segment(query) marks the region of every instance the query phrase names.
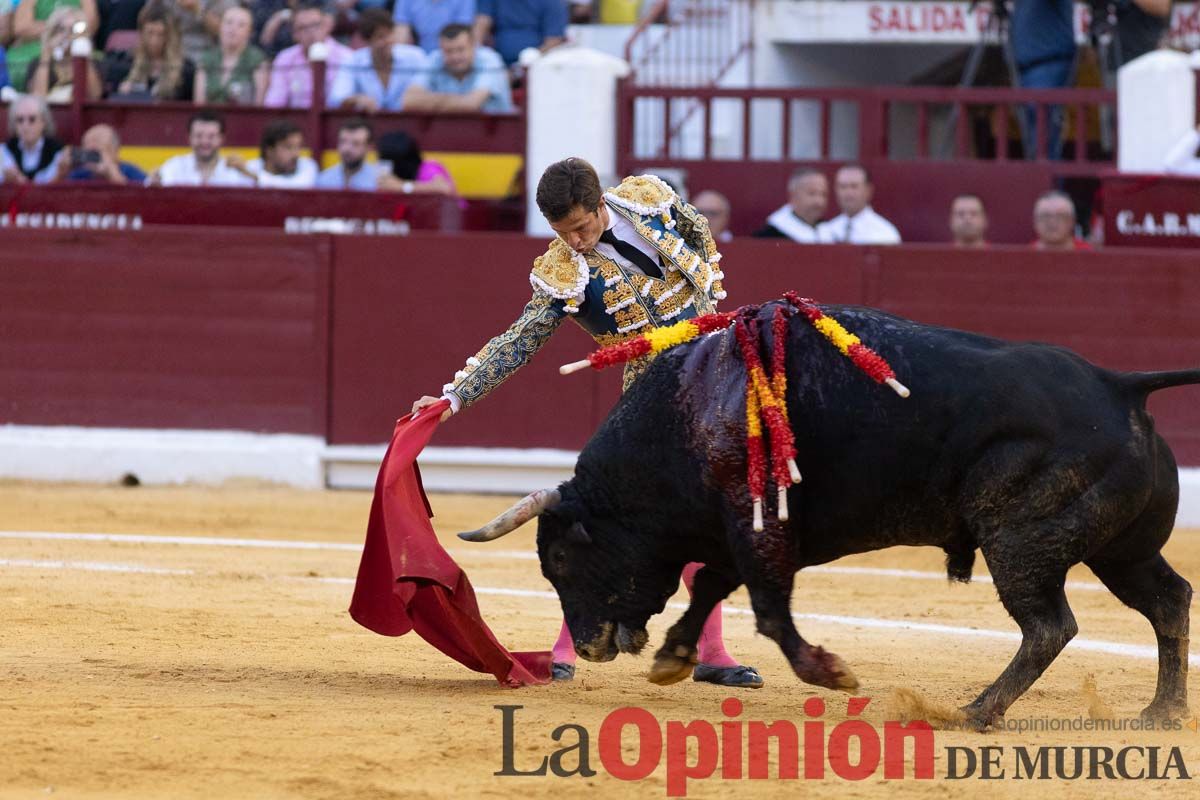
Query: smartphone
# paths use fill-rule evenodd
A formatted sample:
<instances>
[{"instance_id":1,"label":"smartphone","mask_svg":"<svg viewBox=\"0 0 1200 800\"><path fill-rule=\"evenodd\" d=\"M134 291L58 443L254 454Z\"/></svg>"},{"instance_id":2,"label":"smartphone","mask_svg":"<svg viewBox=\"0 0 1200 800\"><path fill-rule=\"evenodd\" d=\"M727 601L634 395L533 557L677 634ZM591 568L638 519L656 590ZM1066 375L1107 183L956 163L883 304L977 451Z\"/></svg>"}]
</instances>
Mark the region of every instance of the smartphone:
<instances>
[{"instance_id":1,"label":"smartphone","mask_svg":"<svg viewBox=\"0 0 1200 800\"><path fill-rule=\"evenodd\" d=\"M100 163L101 159L100 153L96 150L86 149L74 149L72 152L72 167L79 168L89 164L96 164Z\"/></svg>"}]
</instances>

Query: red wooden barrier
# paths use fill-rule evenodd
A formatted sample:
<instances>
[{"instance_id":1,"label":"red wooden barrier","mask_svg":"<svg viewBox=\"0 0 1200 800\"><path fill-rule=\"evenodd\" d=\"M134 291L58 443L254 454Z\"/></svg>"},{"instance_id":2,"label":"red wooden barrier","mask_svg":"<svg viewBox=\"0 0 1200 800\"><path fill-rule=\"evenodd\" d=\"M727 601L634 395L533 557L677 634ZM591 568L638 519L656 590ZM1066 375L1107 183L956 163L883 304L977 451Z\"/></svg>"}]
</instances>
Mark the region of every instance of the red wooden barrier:
<instances>
[{"instance_id":1,"label":"red wooden barrier","mask_svg":"<svg viewBox=\"0 0 1200 800\"><path fill-rule=\"evenodd\" d=\"M325 434L332 443L383 442L393 423L420 394L434 394L487 338L506 329L529 297L528 268L546 242L517 235L489 234L337 237L196 228L119 233L0 231L0 423L241 429ZM1051 254L1001 247L982 254L935 246L868 248L838 246L806 247L779 241L737 240L723 247L730 294L725 308L775 297L790 287L822 301L874 305L914 319L1021 340L1041 340L1067 346L1104 366L1120 369L1173 369L1200 365L1200 279L1192 253L1133 249L1092 253ZM560 377L555 368L590 351L591 342L568 321L533 364L439 432L439 444L578 448L619 397L616 371ZM1180 388L1155 394L1150 407L1181 463L1200 465L1200 388Z\"/></svg>"},{"instance_id":2,"label":"red wooden barrier","mask_svg":"<svg viewBox=\"0 0 1200 800\"><path fill-rule=\"evenodd\" d=\"M1115 173L1102 178L1102 192L1106 242L1118 245L1157 247L1181 247L1200 248L1200 179L1162 175L1124 175Z\"/></svg>"},{"instance_id":3,"label":"red wooden barrier","mask_svg":"<svg viewBox=\"0 0 1200 800\"><path fill-rule=\"evenodd\" d=\"M414 229L454 232L464 228L464 211L453 197L384 193L213 187L148 187L69 183L56 185L0 184L0 228L132 229L168 225L274 228L293 233L327 232L402 235ZM489 227L502 227L501 204L483 201L475 203L475 224L490 222Z\"/></svg>"},{"instance_id":4,"label":"red wooden barrier","mask_svg":"<svg viewBox=\"0 0 1200 800\"><path fill-rule=\"evenodd\" d=\"M293 237L271 231L177 229L120 233L11 230L0 233L0 423L167 428L228 429L326 434L328 301L331 237Z\"/></svg>"}]
</instances>

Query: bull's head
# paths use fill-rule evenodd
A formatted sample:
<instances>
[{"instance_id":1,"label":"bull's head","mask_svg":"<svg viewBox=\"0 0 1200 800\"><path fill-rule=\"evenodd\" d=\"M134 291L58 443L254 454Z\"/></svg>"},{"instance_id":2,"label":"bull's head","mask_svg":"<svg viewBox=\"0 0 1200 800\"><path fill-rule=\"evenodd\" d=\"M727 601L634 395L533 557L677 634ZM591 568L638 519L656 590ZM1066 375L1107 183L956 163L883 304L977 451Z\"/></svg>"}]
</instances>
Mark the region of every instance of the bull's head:
<instances>
[{"instance_id":1,"label":"bull's head","mask_svg":"<svg viewBox=\"0 0 1200 800\"><path fill-rule=\"evenodd\" d=\"M661 562L644 536L612 519L588 514L576 497L572 481L554 490L545 490L529 495L483 528L459 536L469 541L492 541L538 516L537 546L543 574L556 589L578 654L589 661L610 661L620 652L638 654L647 642L646 624L651 616L661 612L678 586L682 565Z\"/></svg>"}]
</instances>

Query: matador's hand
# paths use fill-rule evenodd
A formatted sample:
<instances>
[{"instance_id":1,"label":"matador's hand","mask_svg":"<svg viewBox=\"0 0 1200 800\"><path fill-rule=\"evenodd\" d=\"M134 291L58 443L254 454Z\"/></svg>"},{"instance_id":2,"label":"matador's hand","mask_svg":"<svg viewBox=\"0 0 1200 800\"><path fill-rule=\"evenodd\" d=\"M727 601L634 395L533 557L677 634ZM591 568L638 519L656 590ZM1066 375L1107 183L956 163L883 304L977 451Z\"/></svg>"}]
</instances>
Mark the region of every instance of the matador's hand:
<instances>
[{"instance_id":1,"label":"matador's hand","mask_svg":"<svg viewBox=\"0 0 1200 800\"><path fill-rule=\"evenodd\" d=\"M413 404L411 413L415 414L422 409L440 401L444 398L439 397L423 396ZM452 408L447 408L441 416L442 423L449 418L453 413Z\"/></svg>"}]
</instances>

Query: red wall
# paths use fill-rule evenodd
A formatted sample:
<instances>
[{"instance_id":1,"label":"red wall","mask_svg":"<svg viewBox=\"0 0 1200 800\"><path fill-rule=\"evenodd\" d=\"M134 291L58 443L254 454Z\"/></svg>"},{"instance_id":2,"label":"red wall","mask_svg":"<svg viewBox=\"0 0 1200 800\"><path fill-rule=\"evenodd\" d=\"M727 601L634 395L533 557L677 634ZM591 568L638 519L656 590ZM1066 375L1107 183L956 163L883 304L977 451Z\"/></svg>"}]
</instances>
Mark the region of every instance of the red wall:
<instances>
[{"instance_id":1,"label":"red wall","mask_svg":"<svg viewBox=\"0 0 1200 800\"><path fill-rule=\"evenodd\" d=\"M330 243L328 237L290 237L281 233L224 229L162 229L137 233L6 231L0 232L0 423L234 429L325 434Z\"/></svg>"},{"instance_id":2,"label":"red wall","mask_svg":"<svg viewBox=\"0 0 1200 800\"><path fill-rule=\"evenodd\" d=\"M393 422L423 393L434 394L481 344L515 319L529 295L527 269L545 242L509 234L420 235L380 238L300 235L198 228L131 233L0 231L0 423L224 428L326 434L333 443L385 442ZM1123 369L1166 369L1200 365L1200 277L1196 256L1186 251L1130 250L1054 255L1010 247L969 254L934 245L891 248L803 247L780 241L738 240L723 248L730 292L725 308L775 297L789 287L822 301L869 304L926 322L955 326L1015 339L1049 341L1070 347L1105 366ZM555 368L588 353L591 342L569 321L529 368L440 431L438 445L580 447L614 402L620 389L617 371L560 377ZM1150 405L1181 462L1200 465L1200 388L1159 392Z\"/></svg>"},{"instance_id":3,"label":"red wall","mask_svg":"<svg viewBox=\"0 0 1200 800\"><path fill-rule=\"evenodd\" d=\"M334 240L335 269L333 296L330 440L339 443L373 443L386 440L397 417L409 411L412 401L425 394L440 395L441 388L488 339L504 330L515 320L530 297L529 272L532 259L544 251L545 241L500 234L456 237L416 234L404 239L383 241L343 236ZM558 365L585 356L592 341L573 323L567 322L528 368L439 431L437 445L580 447L603 417L620 391L620 374L590 371L567 378L557 375Z\"/></svg>"}]
</instances>

